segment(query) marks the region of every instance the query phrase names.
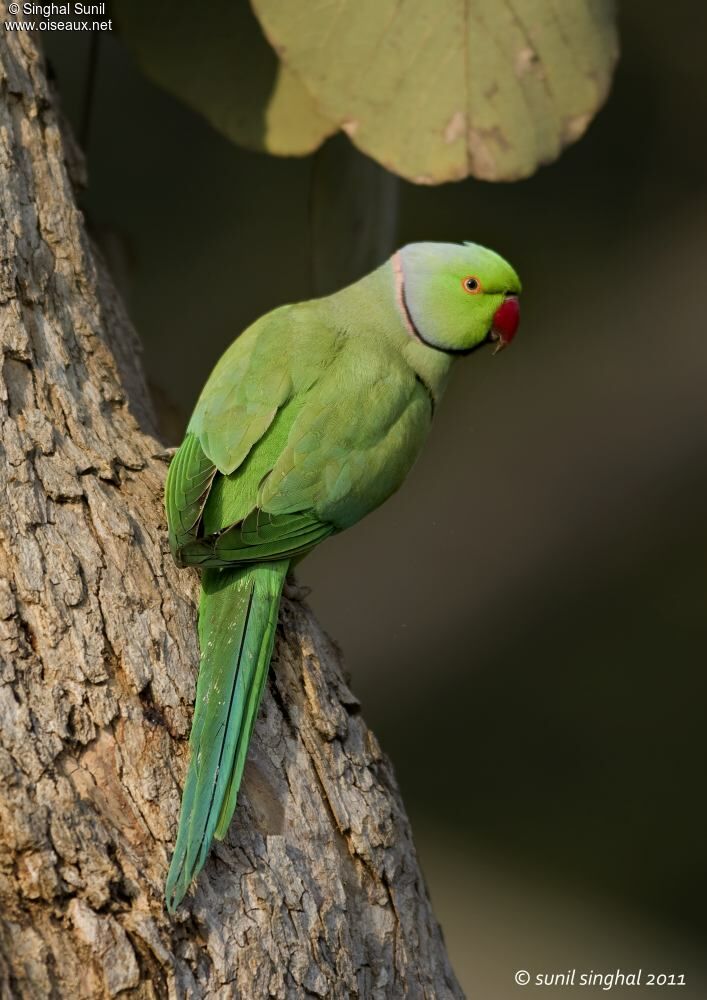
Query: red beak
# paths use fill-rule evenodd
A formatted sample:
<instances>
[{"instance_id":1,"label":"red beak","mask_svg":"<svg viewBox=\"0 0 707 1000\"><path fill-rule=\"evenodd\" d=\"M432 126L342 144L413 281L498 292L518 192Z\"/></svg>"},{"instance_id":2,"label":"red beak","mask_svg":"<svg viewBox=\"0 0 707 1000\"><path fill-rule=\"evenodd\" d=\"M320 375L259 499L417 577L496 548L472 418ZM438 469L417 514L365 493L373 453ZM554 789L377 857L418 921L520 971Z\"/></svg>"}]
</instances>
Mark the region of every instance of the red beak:
<instances>
[{"instance_id":1,"label":"red beak","mask_svg":"<svg viewBox=\"0 0 707 1000\"><path fill-rule=\"evenodd\" d=\"M520 310L518 297L514 295L508 295L493 316L492 331L492 337L498 341L497 350L501 350L512 341L518 329L520 320Z\"/></svg>"}]
</instances>

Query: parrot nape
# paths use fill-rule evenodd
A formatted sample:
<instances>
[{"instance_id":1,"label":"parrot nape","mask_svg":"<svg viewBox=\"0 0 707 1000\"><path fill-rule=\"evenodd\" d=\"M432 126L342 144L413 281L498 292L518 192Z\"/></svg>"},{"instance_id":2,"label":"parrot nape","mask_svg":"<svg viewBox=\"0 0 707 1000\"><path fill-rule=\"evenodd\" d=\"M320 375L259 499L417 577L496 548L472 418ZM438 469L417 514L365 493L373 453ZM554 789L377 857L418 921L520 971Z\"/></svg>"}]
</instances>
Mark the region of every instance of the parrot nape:
<instances>
[{"instance_id":1,"label":"parrot nape","mask_svg":"<svg viewBox=\"0 0 707 1000\"><path fill-rule=\"evenodd\" d=\"M500 348L512 340L518 327L520 280L510 265L497 254L476 244L425 243L408 244L372 273L333 295L275 309L252 324L221 357L201 394L183 440L169 467L165 499L171 550L178 565L202 567L198 628L201 657L190 742L191 757L182 799L177 841L166 883L167 907L173 913L205 862L213 838L224 839L234 811L249 744L270 663L281 593L289 567L327 537L352 525L398 490L422 447L454 361L491 342Z\"/></svg>"}]
</instances>

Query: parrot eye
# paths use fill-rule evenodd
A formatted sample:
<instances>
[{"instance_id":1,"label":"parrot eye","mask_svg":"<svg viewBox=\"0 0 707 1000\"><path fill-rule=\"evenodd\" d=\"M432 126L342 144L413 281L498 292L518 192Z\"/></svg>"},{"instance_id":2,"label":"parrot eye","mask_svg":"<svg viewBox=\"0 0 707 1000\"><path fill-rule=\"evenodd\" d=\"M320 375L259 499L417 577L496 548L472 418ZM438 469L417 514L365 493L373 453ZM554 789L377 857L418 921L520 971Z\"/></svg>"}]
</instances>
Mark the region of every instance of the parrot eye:
<instances>
[{"instance_id":1,"label":"parrot eye","mask_svg":"<svg viewBox=\"0 0 707 1000\"><path fill-rule=\"evenodd\" d=\"M462 279L462 286L468 294L478 294L481 290L481 284L477 277L473 276L467 276Z\"/></svg>"}]
</instances>

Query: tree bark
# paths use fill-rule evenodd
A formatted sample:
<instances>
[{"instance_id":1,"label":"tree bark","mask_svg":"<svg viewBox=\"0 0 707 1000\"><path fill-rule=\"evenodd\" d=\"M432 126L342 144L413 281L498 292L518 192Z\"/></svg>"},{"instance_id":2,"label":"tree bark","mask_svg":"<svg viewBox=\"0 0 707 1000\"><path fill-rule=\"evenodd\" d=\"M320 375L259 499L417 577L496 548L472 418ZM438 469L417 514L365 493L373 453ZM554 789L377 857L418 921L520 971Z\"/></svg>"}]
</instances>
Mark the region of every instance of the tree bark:
<instances>
[{"instance_id":1,"label":"tree bark","mask_svg":"<svg viewBox=\"0 0 707 1000\"><path fill-rule=\"evenodd\" d=\"M255 732L239 805L228 839L215 847L194 890L174 919L163 908L163 885L176 830L198 660L195 601L199 576L173 567L166 540L161 494L168 457L155 437L134 333L101 261L87 238L69 178L79 159L60 129L35 42L28 33L0 34L0 306L1 378L0 644L0 996L9 997L412 997L461 997L434 918L391 767L360 716L358 704L343 678L340 656L303 604L284 599L271 678Z\"/></svg>"}]
</instances>

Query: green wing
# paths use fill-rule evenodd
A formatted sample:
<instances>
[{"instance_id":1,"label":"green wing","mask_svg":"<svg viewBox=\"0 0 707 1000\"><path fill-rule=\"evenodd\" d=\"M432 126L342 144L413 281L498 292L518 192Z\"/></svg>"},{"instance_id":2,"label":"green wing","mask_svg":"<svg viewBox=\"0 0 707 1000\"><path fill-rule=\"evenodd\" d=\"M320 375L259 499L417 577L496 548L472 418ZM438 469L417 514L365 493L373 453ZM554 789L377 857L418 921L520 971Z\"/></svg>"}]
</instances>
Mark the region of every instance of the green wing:
<instances>
[{"instance_id":1,"label":"green wing","mask_svg":"<svg viewBox=\"0 0 707 1000\"><path fill-rule=\"evenodd\" d=\"M296 311L287 308L266 316L235 341L218 364L201 395L183 443L170 465L165 496L171 548L178 565L221 566L291 558L305 553L334 530L333 525L319 517L306 500L303 509L274 514L261 507L261 488L286 448L293 426L316 384L335 355L335 334L313 321L306 308Z\"/></svg>"},{"instance_id":2,"label":"green wing","mask_svg":"<svg viewBox=\"0 0 707 1000\"><path fill-rule=\"evenodd\" d=\"M314 510L321 520L334 524L337 531L350 526L382 503L400 486L415 460L430 427L431 407L429 395L410 369L380 344L370 344L352 337L337 359L336 366L324 374L308 395L307 403L294 421L271 474L262 483L259 500L265 510L278 517L304 510Z\"/></svg>"},{"instance_id":3,"label":"green wing","mask_svg":"<svg viewBox=\"0 0 707 1000\"><path fill-rule=\"evenodd\" d=\"M380 504L402 484L430 427L430 398L412 371L380 342L372 344L352 336L342 338L330 318L307 303L270 314L240 337L219 362L198 403L185 440L171 466L167 492L167 509L174 555L179 563L213 567L291 558L302 555L334 531L349 526Z\"/></svg>"},{"instance_id":4,"label":"green wing","mask_svg":"<svg viewBox=\"0 0 707 1000\"><path fill-rule=\"evenodd\" d=\"M213 462L207 457L195 435L189 433L171 462L168 472L165 490L165 505L169 529L169 538L171 550L178 565L188 565L181 558L182 550L198 536L205 505L218 470Z\"/></svg>"}]
</instances>

